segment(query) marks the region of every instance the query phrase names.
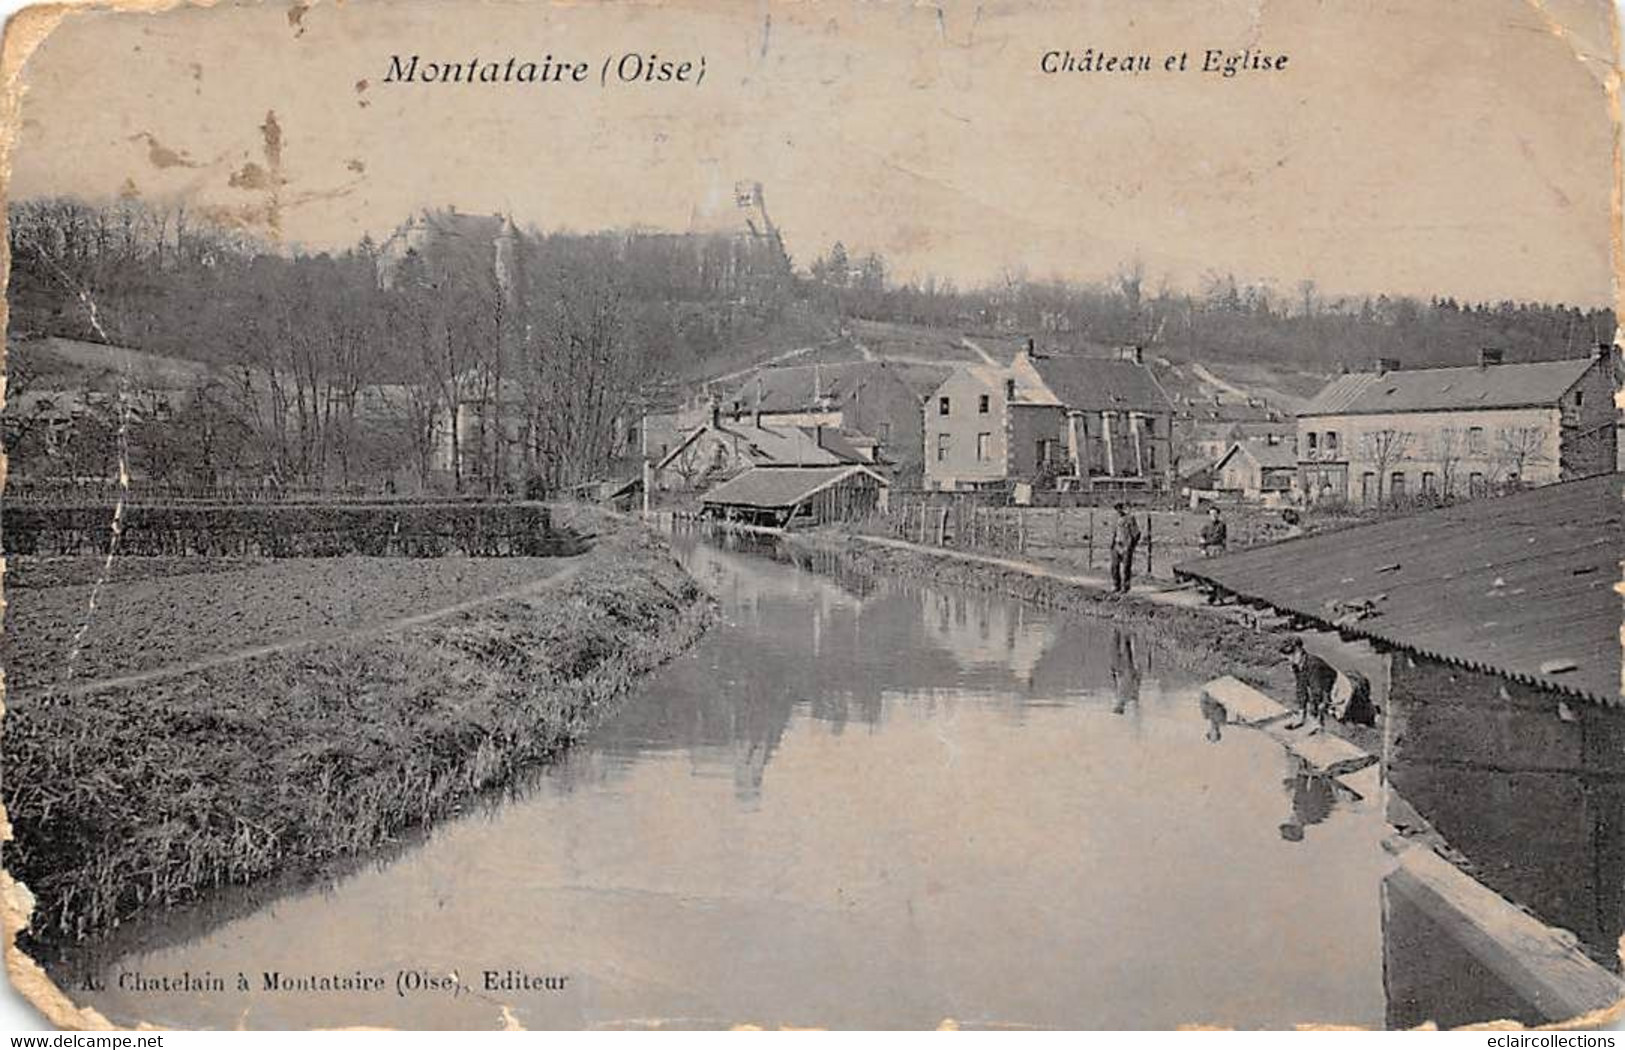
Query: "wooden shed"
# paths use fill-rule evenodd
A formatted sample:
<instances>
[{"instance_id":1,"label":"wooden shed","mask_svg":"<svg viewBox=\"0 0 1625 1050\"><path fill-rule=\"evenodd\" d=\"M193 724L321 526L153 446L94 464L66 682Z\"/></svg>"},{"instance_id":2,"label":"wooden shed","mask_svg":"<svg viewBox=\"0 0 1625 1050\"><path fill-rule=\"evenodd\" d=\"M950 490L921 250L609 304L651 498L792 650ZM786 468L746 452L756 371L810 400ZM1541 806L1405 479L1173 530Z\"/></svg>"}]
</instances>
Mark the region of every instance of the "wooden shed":
<instances>
[{"instance_id":1,"label":"wooden shed","mask_svg":"<svg viewBox=\"0 0 1625 1050\"><path fill-rule=\"evenodd\" d=\"M709 491L701 499L707 518L774 527L853 520L884 507L889 482L878 472L860 465L816 467L755 467Z\"/></svg>"}]
</instances>

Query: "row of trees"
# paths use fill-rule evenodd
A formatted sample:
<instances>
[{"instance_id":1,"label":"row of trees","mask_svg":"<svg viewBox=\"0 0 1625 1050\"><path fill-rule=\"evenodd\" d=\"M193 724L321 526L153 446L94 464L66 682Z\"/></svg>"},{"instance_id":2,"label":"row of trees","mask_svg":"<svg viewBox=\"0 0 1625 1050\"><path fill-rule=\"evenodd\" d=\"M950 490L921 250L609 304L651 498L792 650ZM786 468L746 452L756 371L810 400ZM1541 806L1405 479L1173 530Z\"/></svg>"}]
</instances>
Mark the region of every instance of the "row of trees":
<instances>
[{"instance_id":1,"label":"row of trees","mask_svg":"<svg viewBox=\"0 0 1625 1050\"><path fill-rule=\"evenodd\" d=\"M14 264L13 333L58 335L185 358L207 367L186 383L174 412L161 420L140 411L116 419L116 405L140 407L147 377L121 373L117 390L103 390L107 412L86 412L70 431L12 416L11 448L25 476L32 459L48 473L107 477L122 449L144 477L209 485L250 477L272 487L372 486L405 478L426 486L442 480L455 490L566 486L610 470L628 422L676 376L736 342L764 333L793 310L788 260L772 257L776 242L720 236L673 237L655 234L543 235L491 217L425 212L382 245L366 239L347 252L287 255L185 215L128 199L98 207L71 200L33 200L12 204L10 235ZM10 394L61 380L37 371L26 352L11 359Z\"/></svg>"},{"instance_id":2,"label":"row of trees","mask_svg":"<svg viewBox=\"0 0 1625 1050\"><path fill-rule=\"evenodd\" d=\"M1406 366L1470 363L1481 346L1499 346L1524 359L1572 356L1599 342L1612 341L1615 321L1611 310L1508 300L1470 304L1450 297L1329 296L1311 279L1284 290L1268 283L1247 283L1226 272L1208 272L1195 290L1176 288L1166 277L1153 280L1140 262L1125 263L1106 281L1035 280L1015 270L981 287L964 289L934 278L889 283L887 261L871 253L855 264L839 242L812 264L807 280L824 295L839 300L847 313L863 318L953 328L1045 334L1058 343L1073 339L1108 344L1140 344L1177 359L1212 359L1273 364L1290 363L1306 371L1333 372L1341 365L1359 366L1378 356L1396 359Z\"/></svg>"}]
</instances>

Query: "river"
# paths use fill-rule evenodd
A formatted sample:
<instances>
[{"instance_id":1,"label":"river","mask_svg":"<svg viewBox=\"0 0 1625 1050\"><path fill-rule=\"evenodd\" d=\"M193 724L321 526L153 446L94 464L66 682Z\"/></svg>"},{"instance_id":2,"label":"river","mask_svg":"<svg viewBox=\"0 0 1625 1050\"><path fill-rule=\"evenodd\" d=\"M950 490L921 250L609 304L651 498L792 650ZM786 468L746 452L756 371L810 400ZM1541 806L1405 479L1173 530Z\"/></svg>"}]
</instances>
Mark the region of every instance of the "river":
<instances>
[{"instance_id":1,"label":"river","mask_svg":"<svg viewBox=\"0 0 1625 1050\"><path fill-rule=\"evenodd\" d=\"M74 994L114 1020L182 1027L389 1025L419 1028L665 1025L992 1026L1162 1028L1184 1023L1270 1028L1311 1021L1381 1026L1385 1019L1380 883L1389 867L1379 806L1296 776L1292 758L1262 734L1208 722L1197 683L1145 637L994 596L824 572L678 538L679 557L721 600L724 620L696 647L643 682L603 724L507 798L443 823L387 856L317 883L157 917L95 971L99 991ZM382 987L308 992L264 988L268 972L285 982L315 975L376 978ZM224 991L151 991L161 979L223 983Z\"/></svg>"}]
</instances>

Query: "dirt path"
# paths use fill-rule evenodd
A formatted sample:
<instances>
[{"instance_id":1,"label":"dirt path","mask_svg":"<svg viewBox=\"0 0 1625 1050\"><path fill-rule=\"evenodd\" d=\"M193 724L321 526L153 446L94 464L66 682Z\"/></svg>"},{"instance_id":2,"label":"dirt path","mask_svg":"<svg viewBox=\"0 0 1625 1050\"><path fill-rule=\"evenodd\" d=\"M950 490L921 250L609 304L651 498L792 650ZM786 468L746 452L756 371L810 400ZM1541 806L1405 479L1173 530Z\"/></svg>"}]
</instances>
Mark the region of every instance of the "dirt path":
<instances>
[{"instance_id":1,"label":"dirt path","mask_svg":"<svg viewBox=\"0 0 1625 1050\"><path fill-rule=\"evenodd\" d=\"M575 562L544 578L425 612L370 624L347 631L310 633L135 673L68 686L54 686L30 690L20 698L50 697L54 699L68 699L184 675L332 641L350 641L376 637L427 624L490 604L554 588L577 577L588 565L583 554L570 559Z\"/></svg>"},{"instance_id":2,"label":"dirt path","mask_svg":"<svg viewBox=\"0 0 1625 1050\"><path fill-rule=\"evenodd\" d=\"M967 337L961 337L962 345L979 355L987 365L997 368L1005 367L981 346Z\"/></svg>"},{"instance_id":3,"label":"dirt path","mask_svg":"<svg viewBox=\"0 0 1625 1050\"><path fill-rule=\"evenodd\" d=\"M1192 362L1190 367L1192 372L1202 381L1211 385L1232 396L1244 399L1252 395L1245 390L1220 378L1199 362Z\"/></svg>"},{"instance_id":4,"label":"dirt path","mask_svg":"<svg viewBox=\"0 0 1625 1050\"><path fill-rule=\"evenodd\" d=\"M1109 579L1104 575L1067 573L1039 563L1021 559L974 553L916 543L893 538L854 534L852 538L865 543L941 557L996 566L1085 588L1102 591L1109 590ZM1132 584L1130 595L1158 604L1190 608L1209 609L1202 597L1190 588L1160 583L1141 583Z\"/></svg>"}]
</instances>

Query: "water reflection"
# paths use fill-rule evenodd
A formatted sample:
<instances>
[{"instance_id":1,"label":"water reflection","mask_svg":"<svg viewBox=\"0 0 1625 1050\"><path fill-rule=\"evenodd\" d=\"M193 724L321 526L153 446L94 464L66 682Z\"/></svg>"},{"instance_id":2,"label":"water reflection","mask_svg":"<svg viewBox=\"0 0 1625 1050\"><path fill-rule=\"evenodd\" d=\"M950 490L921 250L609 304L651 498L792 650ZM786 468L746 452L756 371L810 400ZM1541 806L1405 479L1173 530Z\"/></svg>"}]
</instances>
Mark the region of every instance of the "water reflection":
<instances>
[{"instance_id":1,"label":"water reflection","mask_svg":"<svg viewBox=\"0 0 1625 1050\"><path fill-rule=\"evenodd\" d=\"M363 996L134 996L113 990L88 997L111 1017L173 1024L486 1026L505 1008L529 1028L622 1024L649 1017L723 1023L925 1027L951 1016L965 1023L1155 1029L1188 1022L1271 1027L1309 1021L1381 1024L1383 1014L1378 886L1386 869L1380 813L1336 799L1308 849L1280 841L1281 780L1295 775L1276 743L1238 731L1217 748L1193 678L1153 664L1150 646L1130 631L1023 607L999 597L862 579L827 564L828 576L751 555L680 542L679 555L722 599L723 621L701 644L652 676L597 730L537 776L522 799L436 828L421 846L320 893L295 894L183 942L126 956L107 971L317 972L516 969L570 975L564 992L374 1000Z\"/></svg>"},{"instance_id":2,"label":"water reflection","mask_svg":"<svg viewBox=\"0 0 1625 1050\"><path fill-rule=\"evenodd\" d=\"M1290 798L1290 810L1288 820L1279 826L1281 837L1287 842L1302 842L1308 826L1322 823L1332 814L1335 800L1335 781L1330 777L1318 772L1307 762L1297 760L1297 767L1292 775L1282 782Z\"/></svg>"}]
</instances>

